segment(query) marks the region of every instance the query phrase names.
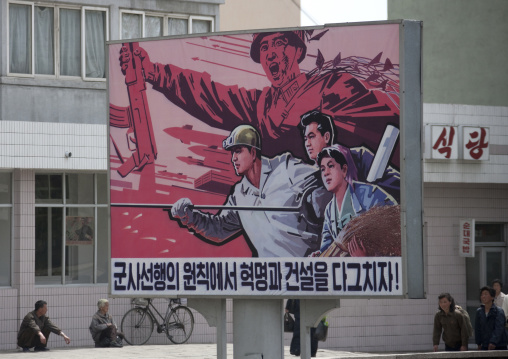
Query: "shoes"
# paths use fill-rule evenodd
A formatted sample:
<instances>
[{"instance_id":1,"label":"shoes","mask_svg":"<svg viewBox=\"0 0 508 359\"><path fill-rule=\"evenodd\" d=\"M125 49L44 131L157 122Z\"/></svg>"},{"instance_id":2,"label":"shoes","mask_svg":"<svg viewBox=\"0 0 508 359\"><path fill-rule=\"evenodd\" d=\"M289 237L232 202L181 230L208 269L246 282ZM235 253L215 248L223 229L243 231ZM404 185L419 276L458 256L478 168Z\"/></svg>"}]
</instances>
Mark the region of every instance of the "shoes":
<instances>
[{"instance_id":1,"label":"shoes","mask_svg":"<svg viewBox=\"0 0 508 359\"><path fill-rule=\"evenodd\" d=\"M290 354L295 356L299 356L301 355L300 351L290 351ZM311 357L316 357L316 353L311 353Z\"/></svg>"},{"instance_id":2,"label":"shoes","mask_svg":"<svg viewBox=\"0 0 508 359\"><path fill-rule=\"evenodd\" d=\"M116 341L117 343L123 345L122 338L119 336L117 336Z\"/></svg>"},{"instance_id":3,"label":"shoes","mask_svg":"<svg viewBox=\"0 0 508 359\"><path fill-rule=\"evenodd\" d=\"M124 346L122 344L117 342L118 341L113 341L110 343L110 347L114 347L121 348Z\"/></svg>"},{"instance_id":4,"label":"shoes","mask_svg":"<svg viewBox=\"0 0 508 359\"><path fill-rule=\"evenodd\" d=\"M22 347L23 352L30 352L30 348L28 347Z\"/></svg>"},{"instance_id":5,"label":"shoes","mask_svg":"<svg viewBox=\"0 0 508 359\"><path fill-rule=\"evenodd\" d=\"M34 349L35 352L44 351L49 351L50 349L46 347L37 347L37 345Z\"/></svg>"}]
</instances>

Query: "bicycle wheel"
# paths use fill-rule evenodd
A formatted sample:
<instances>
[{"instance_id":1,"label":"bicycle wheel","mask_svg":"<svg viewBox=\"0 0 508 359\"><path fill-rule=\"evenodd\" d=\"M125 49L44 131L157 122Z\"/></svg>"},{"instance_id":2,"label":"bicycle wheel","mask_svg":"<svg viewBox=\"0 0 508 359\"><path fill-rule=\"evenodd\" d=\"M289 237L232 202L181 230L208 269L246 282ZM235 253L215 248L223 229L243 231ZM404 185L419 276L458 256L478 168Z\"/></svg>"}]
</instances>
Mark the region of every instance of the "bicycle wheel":
<instances>
[{"instance_id":1,"label":"bicycle wheel","mask_svg":"<svg viewBox=\"0 0 508 359\"><path fill-rule=\"evenodd\" d=\"M175 344L183 344L188 340L192 333L194 325L194 318L192 313L190 309L184 306L179 306L172 309L167 319L166 324L166 333L169 340Z\"/></svg>"},{"instance_id":2,"label":"bicycle wheel","mask_svg":"<svg viewBox=\"0 0 508 359\"><path fill-rule=\"evenodd\" d=\"M151 316L145 308L136 308L131 309L126 313L122 319L121 325L121 329L125 336L126 342L131 345L142 345L146 343L151 336L153 329L154 324Z\"/></svg>"}]
</instances>

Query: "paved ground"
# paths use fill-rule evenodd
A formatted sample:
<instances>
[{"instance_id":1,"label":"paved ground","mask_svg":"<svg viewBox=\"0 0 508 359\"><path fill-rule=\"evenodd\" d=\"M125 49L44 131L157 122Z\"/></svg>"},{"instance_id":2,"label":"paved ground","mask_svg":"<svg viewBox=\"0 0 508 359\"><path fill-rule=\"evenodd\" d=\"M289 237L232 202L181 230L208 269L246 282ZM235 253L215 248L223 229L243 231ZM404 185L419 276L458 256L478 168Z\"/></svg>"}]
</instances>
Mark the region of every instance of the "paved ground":
<instances>
[{"instance_id":1,"label":"paved ground","mask_svg":"<svg viewBox=\"0 0 508 359\"><path fill-rule=\"evenodd\" d=\"M58 359L109 359L113 358L134 359L143 358L150 359L154 358L177 359L216 359L216 344L185 344L183 345L162 345L126 346L122 348L54 348L47 352L29 353L24 353L20 350L16 350L0 351L0 359L15 358L23 358L30 357ZM465 358L508 357L508 352L504 351L490 352L469 351L467 352L411 353L379 354L360 353L356 352L334 351L325 349L318 349L317 358L326 359L354 359L363 358L386 359L423 359L430 358L434 359L453 358ZM233 359L233 344L227 344L227 353L228 359ZM289 347L285 346L285 359L296 358L289 354ZM265 358L268 359L279 359L277 358Z\"/></svg>"},{"instance_id":2,"label":"paved ground","mask_svg":"<svg viewBox=\"0 0 508 359\"><path fill-rule=\"evenodd\" d=\"M216 359L216 344L184 344L182 345L155 345L133 346L126 345L122 348L54 348L47 352L29 353L24 353L20 350L0 351L0 358L24 358L37 355L37 358L66 359L70 358L77 359L83 359L140 358L190 359ZM375 355L363 353L355 353L334 351L323 349L318 349L317 358L327 359L365 358L374 357ZM233 359L233 345L228 343L227 348L228 359ZM285 347L285 354L284 358L297 358L289 354L289 347Z\"/></svg>"}]
</instances>

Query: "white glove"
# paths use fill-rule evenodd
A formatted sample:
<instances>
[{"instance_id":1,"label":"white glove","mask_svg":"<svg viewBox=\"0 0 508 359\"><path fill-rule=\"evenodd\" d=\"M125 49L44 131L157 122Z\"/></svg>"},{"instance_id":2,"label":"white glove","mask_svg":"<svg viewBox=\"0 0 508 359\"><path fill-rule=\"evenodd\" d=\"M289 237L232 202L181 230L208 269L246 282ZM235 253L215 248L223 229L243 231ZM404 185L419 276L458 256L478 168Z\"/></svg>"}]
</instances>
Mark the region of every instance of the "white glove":
<instances>
[{"instance_id":1,"label":"white glove","mask_svg":"<svg viewBox=\"0 0 508 359\"><path fill-rule=\"evenodd\" d=\"M182 198L173 204L171 210L171 214L173 218L179 219L185 225L193 220L192 203L189 198Z\"/></svg>"}]
</instances>

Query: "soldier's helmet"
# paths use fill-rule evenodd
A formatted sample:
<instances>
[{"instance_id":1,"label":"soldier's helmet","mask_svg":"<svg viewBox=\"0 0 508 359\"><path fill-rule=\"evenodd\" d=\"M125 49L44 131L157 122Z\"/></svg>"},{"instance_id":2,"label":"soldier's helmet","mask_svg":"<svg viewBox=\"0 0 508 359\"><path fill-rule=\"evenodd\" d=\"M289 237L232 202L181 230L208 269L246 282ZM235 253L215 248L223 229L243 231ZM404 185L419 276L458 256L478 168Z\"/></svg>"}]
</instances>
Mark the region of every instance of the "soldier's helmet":
<instances>
[{"instance_id":1,"label":"soldier's helmet","mask_svg":"<svg viewBox=\"0 0 508 359\"><path fill-rule=\"evenodd\" d=\"M223 147L226 151L232 149L232 147L240 145L251 147L261 150L261 138L259 133L253 126L247 125L240 125L233 130L230 134L223 142Z\"/></svg>"},{"instance_id":2,"label":"soldier's helmet","mask_svg":"<svg viewBox=\"0 0 508 359\"><path fill-rule=\"evenodd\" d=\"M305 31L301 30L296 31L285 31L281 32L289 39L290 44L298 48L299 47L303 49L302 53L298 60L299 64L305 57L307 48L305 42ZM263 33L257 33L253 34L253 40L250 51L250 56L256 63L260 63L260 48L261 40L265 37L276 33L278 32L265 32Z\"/></svg>"}]
</instances>

